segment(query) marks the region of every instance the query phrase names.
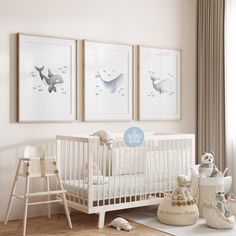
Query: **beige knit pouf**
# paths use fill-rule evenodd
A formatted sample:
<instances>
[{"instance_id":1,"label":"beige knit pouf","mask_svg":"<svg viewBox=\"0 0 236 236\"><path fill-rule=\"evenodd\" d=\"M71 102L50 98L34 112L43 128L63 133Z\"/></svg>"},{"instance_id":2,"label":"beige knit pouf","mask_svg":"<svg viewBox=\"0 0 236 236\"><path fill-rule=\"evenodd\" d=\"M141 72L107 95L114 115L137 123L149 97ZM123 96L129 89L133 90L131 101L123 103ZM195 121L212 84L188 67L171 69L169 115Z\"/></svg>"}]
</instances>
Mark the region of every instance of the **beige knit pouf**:
<instances>
[{"instance_id":1,"label":"beige knit pouf","mask_svg":"<svg viewBox=\"0 0 236 236\"><path fill-rule=\"evenodd\" d=\"M158 208L157 215L160 222L165 224L172 225L177 225L181 226L188 225L192 225L196 223L199 217L199 213L198 208L195 202L195 200L188 201L180 200L173 200L169 197L165 197L161 202Z\"/></svg>"}]
</instances>

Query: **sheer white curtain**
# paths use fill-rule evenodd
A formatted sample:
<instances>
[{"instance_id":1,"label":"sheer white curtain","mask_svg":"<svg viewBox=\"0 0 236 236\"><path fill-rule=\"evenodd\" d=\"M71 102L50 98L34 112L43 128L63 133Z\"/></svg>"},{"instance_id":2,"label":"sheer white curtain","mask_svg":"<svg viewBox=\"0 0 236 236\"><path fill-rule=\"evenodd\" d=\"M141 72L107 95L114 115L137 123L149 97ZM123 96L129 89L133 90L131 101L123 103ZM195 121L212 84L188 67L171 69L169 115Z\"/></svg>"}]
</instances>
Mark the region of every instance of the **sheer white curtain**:
<instances>
[{"instance_id":1,"label":"sheer white curtain","mask_svg":"<svg viewBox=\"0 0 236 236\"><path fill-rule=\"evenodd\" d=\"M225 101L226 117L226 148L227 164L230 169L230 173L233 177L233 191L236 192L236 0L226 0L225 11L225 91L226 97Z\"/></svg>"}]
</instances>

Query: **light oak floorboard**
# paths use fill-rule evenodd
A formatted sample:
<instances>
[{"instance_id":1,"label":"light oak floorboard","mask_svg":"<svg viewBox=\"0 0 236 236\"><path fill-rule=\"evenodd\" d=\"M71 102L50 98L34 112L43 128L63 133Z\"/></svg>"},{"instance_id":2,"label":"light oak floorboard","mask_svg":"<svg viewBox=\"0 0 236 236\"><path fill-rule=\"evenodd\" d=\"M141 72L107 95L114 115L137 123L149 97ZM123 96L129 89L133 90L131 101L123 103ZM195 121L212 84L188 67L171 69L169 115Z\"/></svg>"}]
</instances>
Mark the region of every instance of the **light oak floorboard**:
<instances>
[{"instance_id":1,"label":"light oak floorboard","mask_svg":"<svg viewBox=\"0 0 236 236\"><path fill-rule=\"evenodd\" d=\"M60 236L64 235L69 236L110 236L117 235L140 236L168 236L169 234L164 233L160 231L147 227L143 225L132 222L131 223L135 228L132 232L118 231L114 228L105 226L103 229L98 229L97 226L98 219L98 215L94 214L89 215L77 211L71 213L72 225L73 223L73 229L69 229L66 218L64 214L53 215L50 221L46 216L33 218L28 219L27 224L27 236ZM22 227L23 223L22 220L15 220L13 221L9 221L8 225L4 226L2 222L0 225L0 236L18 236L22 235ZM136 209L130 209L128 210L110 212L106 213L106 225L112 220L120 214L127 211L138 210Z\"/></svg>"}]
</instances>

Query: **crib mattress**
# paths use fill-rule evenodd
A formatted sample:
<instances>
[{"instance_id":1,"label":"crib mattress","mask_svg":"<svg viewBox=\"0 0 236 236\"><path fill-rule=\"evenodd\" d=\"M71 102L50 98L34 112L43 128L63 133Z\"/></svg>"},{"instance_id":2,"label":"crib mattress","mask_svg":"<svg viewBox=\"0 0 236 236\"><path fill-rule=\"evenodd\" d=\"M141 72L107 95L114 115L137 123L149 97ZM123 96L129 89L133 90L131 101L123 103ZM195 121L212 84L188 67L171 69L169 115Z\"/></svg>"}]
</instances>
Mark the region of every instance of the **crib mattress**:
<instances>
[{"instance_id":1,"label":"crib mattress","mask_svg":"<svg viewBox=\"0 0 236 236\"><path fill-rule=\"evenodd\" d=\"M101 200L118 198L125 197L150 194L168 191L168 190L172 190L176 180L168 180L163 181L147 180L145 175L140 174L138 175L129 175L111 176L107 177L107 183L95 185L93 185L93 201ZM69 195L77 196L80 198L87 199L88 193L88 185L86 181L82 180L64 180L63 183L64 188L67 190Z\"/></svg>"}]
</instances>

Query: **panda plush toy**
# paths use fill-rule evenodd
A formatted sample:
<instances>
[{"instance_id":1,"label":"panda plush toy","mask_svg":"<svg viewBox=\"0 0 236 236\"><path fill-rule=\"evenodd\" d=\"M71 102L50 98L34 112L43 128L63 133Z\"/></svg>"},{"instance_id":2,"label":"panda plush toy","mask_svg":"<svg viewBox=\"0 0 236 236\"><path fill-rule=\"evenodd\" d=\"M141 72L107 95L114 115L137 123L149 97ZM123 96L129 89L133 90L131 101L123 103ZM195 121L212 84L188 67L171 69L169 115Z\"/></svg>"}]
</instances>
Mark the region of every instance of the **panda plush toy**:
<instances>
[{"instance_id":1,"label":"panda plush toy","mask_svg":"<svg viewBox=\"0 0 236 236\"><path fill-rule=\"evenodd\" d=\"M207 153L208 152L203 152L201 159L201 164L199 166L199 173L200 177L217 177L224 176L224 174L220 171L218 169L215 165L214 162L214 154L213 152ZM225 170L224 172L226 172Z\"/></svg>"}]
</instances>

